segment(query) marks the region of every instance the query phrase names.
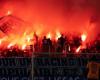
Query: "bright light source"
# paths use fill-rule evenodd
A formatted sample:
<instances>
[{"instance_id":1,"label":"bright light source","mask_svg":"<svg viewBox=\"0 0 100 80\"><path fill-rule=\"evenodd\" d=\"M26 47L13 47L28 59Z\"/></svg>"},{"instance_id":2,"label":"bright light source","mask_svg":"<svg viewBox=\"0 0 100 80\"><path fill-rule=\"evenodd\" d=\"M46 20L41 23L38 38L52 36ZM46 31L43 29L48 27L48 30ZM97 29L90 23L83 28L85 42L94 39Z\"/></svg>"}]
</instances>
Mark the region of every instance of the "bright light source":
<instances>
[{"instance_id":1,"label":"bright light source","mask_svg":"<svg viewBox=\"0 0 100 80\"><path fill-rule=\"evenodd\" d=\"M61 37L61 33L57 31L56 34L56 40L59 40L57 39Z\"/></svg>"},{"instance_id":2,"label":"bright light source","mask_svg":"<svg viewBox=\"0 0 100 80\"><path fill-rule=\"evenodd\" d=\"M1 39L0 42L0 46L2 42L2 41Z\"/></svg>"},{"instance_id":3,"label":"bright light source","mask_svg":"<svg viewBox=\"0 0 100 80\"><path fill-rule=\"evenodd\" d=\"M51 39L51 34L49 32L46 37Z\"/></svg>"},{"instance_id":4,"label":"bright light source","mask_svg":"<svg viewBox=\"0 0 100 80\"><path fill-rule=\"evenodd\" d=\"M4 37L0 39L0 46L4 40L6 40L7 37Z\"/></svg>"},{"instance_id":5,"label":"bright light source","mask_svg":"<svg viewBox=\"0 0 100 80\"><path fill-rule=\"evenodd\" d=\"M68 46L68 51L71 51L70 46Z\"/></svg>"},{"instance_id":6,"label":"bright light source","mask_svg":"<svg viewBox=\"0 0 100 80\"><path fill-rule=\"evenodd\" d=\"M22 45L22 49L23 51L26 47L26 44Z\"/></svg>"},{"instance_id":7,"label":"bright light source","mask_svg":"<svg viewBox=\"0 0 100 80\"><path fill-rule=\"evenodd\" d=\"M81 40L84 42L86 39L87 38L86 34L82 34L81 36Z\"/></svg>"},{"instance_id":8,"label":"bright light source","mask_svg":"<svg viewBox=\"0 0 100 80\"><path fill-rule=\"evenodd\" d=\"M8 10L7 15L11 15L11 11L9 11Z\"/></svg>"},{"instance_id":9,"label":"bright light source","mask_svg":"<svg viewBox=\"0 0 100 80\"><path fill-rule=\"evenodd\" d=\"M15 44L11 43L7 46L8 49L12 47L12 46Z\"/></svg>"},{"instance_id":10,"label":"bright light source","mask_svg":"<svg viewBox=\"0 0 100 80\"><path fill-rule=\"evenodd\" d=\"M80 51L81 47L80 45L76 50L76 54L77 53Z\"/></svg>"},{"instance_id":11,"label":"bright light source","mask_svg":"<svg viewBox=\"0 0 100 80\"><path fill-rule=\"evenodd\" d=\"M27 42L30 42L31 38L28 36L27 38Z\"/></svg>"}]
</instances>

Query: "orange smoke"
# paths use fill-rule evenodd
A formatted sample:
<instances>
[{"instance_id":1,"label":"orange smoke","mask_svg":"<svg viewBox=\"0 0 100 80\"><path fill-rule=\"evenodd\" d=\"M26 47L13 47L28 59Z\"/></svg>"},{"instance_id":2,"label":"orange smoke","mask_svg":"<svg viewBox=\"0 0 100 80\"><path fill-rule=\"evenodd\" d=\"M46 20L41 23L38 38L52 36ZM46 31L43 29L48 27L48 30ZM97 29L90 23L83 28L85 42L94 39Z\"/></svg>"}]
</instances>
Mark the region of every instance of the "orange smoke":
<instances>
[{"instance_id":1,"label":"orange smoke","mask_svg":"<svg viewBox=\"0 0 100 80\"><path fill-rule=\"evenodd\" d=\"M11 33L10 37L9 35L8 38L6 40L8 43L7 42L8 46L7 44L8 48L9 48L15 44L17 44L21 49L25 49L26 46L31 44L31 40L33 37L33 32L36 31L36 34L39 34L37 35L43 37L41 36L47 34L46 37L51 39L58 40L58 38L62 37L61 36L61 32L64 32L62 31L67 32L66 27L64 26L59 27L55 28L51 27L54 25L51 25L50 30L48 29L47 31L47 28L43 25L38 24L33 26L29 26L25 25L21 27L23 27L22 30L20 26L12 26L14 27L18 27L18 29L16 28L17 29L16 32L17 33L21 32L22 33L18 35L16 34ZM87 38L87 35L86 34L82 34L81 36L82 42L85 42ZM72 32L69 33L75 33L73 31L69 29L72 29L73 27L70 28L70 25L67 29L70 31L72 31ZM12 13L13 12L9 11L8 10L7 15L11 15ZM80 46L76 51L77 52L79 52L81 48ZM0 40L0 44L4 43L3 42L3 40ZM76 32L81 32L81 29L78 31ZM69 24L65 24L66 26ZM16 18L15 16L14 18ZM76 24L75 26L77 26ZM74 25L74 22L73 23Z\"/></svg>"}]
</instances>

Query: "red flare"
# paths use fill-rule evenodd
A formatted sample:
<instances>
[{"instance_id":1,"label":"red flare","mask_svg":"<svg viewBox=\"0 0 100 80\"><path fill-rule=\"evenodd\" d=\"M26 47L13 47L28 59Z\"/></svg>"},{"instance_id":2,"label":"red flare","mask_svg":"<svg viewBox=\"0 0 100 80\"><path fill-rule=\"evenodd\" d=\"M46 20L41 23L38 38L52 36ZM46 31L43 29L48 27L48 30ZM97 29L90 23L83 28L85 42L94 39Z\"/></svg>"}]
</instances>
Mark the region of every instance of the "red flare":
<instances>
[{"instance_id":1,"label":"red flare","mask_svg":"<svg viewBox=\"0 0 100 80\"><path fill-rule=\"evenodd\" d=\"M61 33L57 31L56 34L56 40L59 40L57 39L61 37Z\"/></svg>"},{"instance_id":2,"label":"red flare","mask_svg":"<svg viewBox=\"0 0 100 80\"><path fill-rule=\"evenodd\" d=\"M9 12L8 10L7 15L11 15L12 14L10 10Z\"/></svg>"},{"instance_id":3,"label":"red flare","mask_svg":"<svg viewBox=\"0 0 100 80\"><path fill-rule=\"evenodd\" d=\"M80 45L76 50L76 54L77 53L80 51L81 47Z\"/></svg>"},{"instance_id":4,"label":"red flare","mask_svg":"<svg viewBox=\"0 0 100 80\"><path fill-rule=\"evenodd\" d=\"M51 38L51 33L48 33L46 37L51 39L52 37Z\"/></svg>"},{"instance_id":5,"label":"red flare","mask_svg":"<svg viewBox=\"0 0 100 80\"><path fill-rule=\"evenodd\" d=\"M81 40L84 42L86 40L87 36L86 34L82 34L81 36Z\"/></svg>"}]
</instances>

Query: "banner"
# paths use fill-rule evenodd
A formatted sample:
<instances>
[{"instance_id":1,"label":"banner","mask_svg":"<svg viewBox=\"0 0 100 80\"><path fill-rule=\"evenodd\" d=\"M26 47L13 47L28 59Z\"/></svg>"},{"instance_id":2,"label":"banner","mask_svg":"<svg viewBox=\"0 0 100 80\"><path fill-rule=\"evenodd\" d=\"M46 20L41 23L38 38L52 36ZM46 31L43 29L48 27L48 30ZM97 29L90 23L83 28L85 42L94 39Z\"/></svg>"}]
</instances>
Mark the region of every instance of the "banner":
<instances>
[{"instance_id":1,"label":"banner","mask_svg":"<svg viewBox=\"0 0 100 80\"><path fill-rule=\"evenodd\" d=\"M31 63L31 58L0 58L0 80L31 80L31 74L32 76L31 71L32 70Z\"/></svg>"},{"instance_id":2,"label":"banner","mask_svg":"<svg viewBox=\"0 0 100 80\"><path fill-rule=\"evenodd\" d=\"M31 57L29 58L0 58L0 80L82 80L86 80L86 75L84 73L86 69L87 59L77 58L71 58L69 57L65 58L67 57L62 58L58 57L59 58L55 57L34 57L32 62L32 58ZM32 65L33 63L33 67ZM33 79L32 78L33 75Z\"/></svg>"}]
</instances>

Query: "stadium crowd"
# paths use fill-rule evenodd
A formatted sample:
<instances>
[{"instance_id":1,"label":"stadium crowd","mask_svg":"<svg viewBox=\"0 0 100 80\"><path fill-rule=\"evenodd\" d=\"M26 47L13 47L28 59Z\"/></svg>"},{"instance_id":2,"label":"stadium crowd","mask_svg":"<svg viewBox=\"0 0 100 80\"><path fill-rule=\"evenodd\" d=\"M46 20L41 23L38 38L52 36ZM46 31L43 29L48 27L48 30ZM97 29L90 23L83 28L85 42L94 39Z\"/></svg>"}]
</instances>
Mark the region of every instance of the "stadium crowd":
<instances>
[{"instance_id":1,"label":"stadium crowd","mask_svg":"<svg viewBox=\"0 0 100 80\"><path fill-rule=\"evenodd\" d=\"M14 57L20 57L25 58L23 61L23 65L25 60L28 58L29 58L29 61L25 61L27 63L31 63L29 64L32 65L31 62L32 53L34 56L35 54L40 55L40 54L44 56L39 58L37 57L38 56L34 57L34 68L35 66L34 71L36 71L35 74L36 75L38 76L43 74L45 75L47 74L47 76L51 74L54 75L60 74L62 73L56 71L60 70L61 71L63 72L63 75L65 75L69 76L71 74L72 76L77 73L79 74L79 76L86 78L87 76L88 80L99 80L99 76L98 78L99 73L98 68L99 70L99 66L98 66L100 62L100 55L97 55L100 51L100 40L98 39L95 40L89 43L86 43L85 47L83 48L79 47L83 45L83 42L80 36L72 36L71 40L69 37L62 34L57 40L52 40L51 38L47 38L45 35L41 40L37 35L34 35L34 40L35 42L27 47L23 49L19 49L16 45L9 47L11 48L2 49L1 47L0 52L0 56L2 65L7 64L4 62L9 62L8 65L12 63L10 62L14 63L14 60L12 59L17 59ZM49 54L49 55L58 53L61 54L60 57L46 57L43 55L44 53ZM46 67L50 66L51 68L51 66L55 67L54 70L49 68L48 69L47 68L48 73L46 73L45 72L46 69L44 68L39 69L39 66L42 66L40 65L44 66L49 65ZM92 70L91 66L95 65L93 64L97 65L97 67L92 69L96 69L98 69L94 71L97 73L91 73ZM59 67L67 66L67 68L66 69L62 68L62 71L61 68L59 68L57 70L56 66L60 66ZM78 54L82 54L83 55L78 56L74 55L76 56L72 55L76 53ZM92 56L90 55L88 56L83 54L88 54L93 54ZM75 67L75 69L70 70L71 67ZM66 54L71 54L68 58L65 56L69 56ZM61 55L63 55L63 53L65 57L62 58ZM2 73L3 71L5 69L1 69ZM53 72L49 74L49 69L50 69L50 72ZM96 53L97 56L95 56ZM21 61L20 58L19 61ZM15 71L14 71L15 73L17 72ZM8 77L10 75L9 73ZM42 69L42 74L41 72ZM79 71L81 70L82 72ZM26 72L25 75L26 77ZM92 74L92 79L91 77ZM69 69L68 67L69 65ZM25 71L24 69L23 71ZM55 70L55 74L54 72ZM0 74L2 75L4 74ZM40 73L37 73L38 72ZM94 76L96 77L93 77Z\"/></svg>"},{"instance_id":2,"label":"stadium crowd","mask_svg":"<svg viewBox=\"0 0 100 80\"><path fill-rule=\"evenodd\" d=\"M23 50L20 49L15 46L13 46L8 49L0 49L0 56L5 57L20 56L18 57L22 56L20 57L27 56L31 56L31 54L32 52L37 53L46 53L44 52L49 53L56 53L54 52L61 53L67 53L65 54L70 53L99 53L100 51L100 40L98 39L95 40L90 42L91 43L86 43L84 48L80 48L81 45L82 47L82 41L81 37L77 36L72 36L71 40L69 37L62 34L57 40L51 40L51 38L48 38L45 36L40 40L38 36L36 35L34 35L34 40L35 40L34 44L29 45L29 48L27 48L27 47Z\"/></svg>"}]
</instances>

